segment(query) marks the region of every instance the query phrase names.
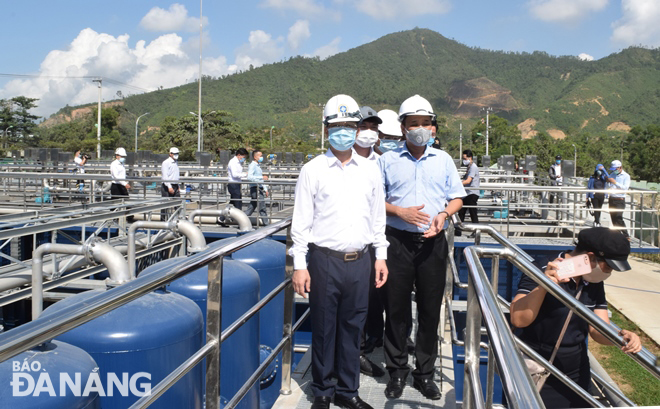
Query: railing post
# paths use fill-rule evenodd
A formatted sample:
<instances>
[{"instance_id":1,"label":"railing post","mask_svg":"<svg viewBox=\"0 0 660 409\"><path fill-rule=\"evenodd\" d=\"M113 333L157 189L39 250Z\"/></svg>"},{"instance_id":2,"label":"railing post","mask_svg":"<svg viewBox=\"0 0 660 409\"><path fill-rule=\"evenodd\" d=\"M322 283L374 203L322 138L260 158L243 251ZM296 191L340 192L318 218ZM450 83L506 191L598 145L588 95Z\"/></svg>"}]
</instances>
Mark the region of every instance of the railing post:
<instances>
[{"instance_id":1,"label":"railing post","mask_svg":"<svg viewBox=\"0 0 660 409\"><path fill-rule=\"evenodd\" d=\"M473 375L479 371L480 359L480 350L481 326L482 318L480 308L472 280L472 276L468 274L467 316L466 318L465 337L464 341L465 351L464 374L463 401L463 409L471 409L477 407L477 394L481 394L481 385L472 384L475 378ZM477 383L479 378L476 377Z\"/></svg>"},{"instance_id":2,"label":"railing post","mask_svg":"<svg viewBox=\"0 0 660 409\"><path fill-rule=\"evenodd\" d=\"M289 284L284 291L284 309L283 332L283 337L287 339L282 352L282 382L280 394L285 395L289 395L292 393L291 388L292 355L293 351L293 335L292 331L293 319L294 293L292 284ZM291 227L287 227L287 243L286 266L286 275L287 279L293 277L293 257L288 253L293 244L291 236Z\"/></svg>"},{"instance_id":3,"label":"railing post","mask_svg":"<svg viewBox=\"0 0 660 409\"><path fill-rule=\"evenodd\" d=\"M492 407L494 390L495 359L492 346L488 350L487 373L486 407ZM499 266L500 258L498 255L494 255L491 259L491 285L496 296L498 294L499 280Z\"/></svg>"},{"instance_id":4,"label":"railing post","mask_svg":"<svg viewBox=\"0 0 660 409\"><path fill-rule=\"evenodd\" d=\"M207 334L206 341L207 343L215 341L217 344L208 355L206 359L206 409L219 409L220 387L221 341L222 293L223 257L219 257L208 265L208 284L207 307Z\"/></svg>"}]
</instances>

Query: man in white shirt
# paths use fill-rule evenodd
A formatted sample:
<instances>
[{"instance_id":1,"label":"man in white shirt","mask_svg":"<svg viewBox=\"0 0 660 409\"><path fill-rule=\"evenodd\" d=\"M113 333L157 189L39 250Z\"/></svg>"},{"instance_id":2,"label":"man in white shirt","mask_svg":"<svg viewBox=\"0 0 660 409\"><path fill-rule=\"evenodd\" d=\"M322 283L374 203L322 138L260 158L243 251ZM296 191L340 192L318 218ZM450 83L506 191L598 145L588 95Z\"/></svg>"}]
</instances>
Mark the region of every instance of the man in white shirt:
<instances>
[{"instance_id":1,"label":"man in white shirt","mask_svg":"<svg viewBox=\"0 0 660 409\"><path fill-rule=\"evenodd\" d=\"M115 159L111 164L110 168L112 180L111 189L111 200L120 199L128 199L129 197L128 189L131 187L128 181L126 181L126 170L124 165L127 154L124 148L121 147L116 149L115 154ZM127 216L126 220L131 223L134 218L133 216Z\"/></svg>"},{"instance_id":2,"label":"man in white shirt","mask_svg":"<svg viewBox=\"0 0 660 409\"><path fill-rule=\"evenodd\" d=\"M228 162L228 190L231 198L230 202L236 209L242 210L242 204L241 183L244 172L243 171L243 164L248 154L247 150L244 148L240 148L236 151L236 155Z\"/></svg>"},{"instance_id":3,"label":"man in white shirt","mask_svg":"<svg viewBox=\"0 0 660 409\"><path fill-rule=\"evenodd\" d=\"M555 162L550 167L548 172L549 174L550 182L551 186L562 186L563 182L562 169L561 163L562 163L562 155L556 155ZM549 198L549 203L553 203L555 197L554 193L550 193Z\"/></svg>"},{"instance_id":4,"label":"man in white shirt","mask_svg":"<svg viewBox=\"0 0 660 409\"><path fill-rule=\"evenodd\" d=\"M161 187L161 196L169 198L172 197L180 197L180 190L179 183L180 173L178 165L179 149L173 146L169 151L169 157L162 162L161 169L162 180L163 180ZM166 221L169 217L170 212L167 208L161 211L161 220Z\"/></svg>"},{"instance_id":5,"label":"man in white shirt","mask_svg":"<svg viewBox=\"0 0 660 409\"><path fill-rule=\"evenodd\" d=\"M371 267L370 246L375 247L375 287L381 287L387 279L386 253L388 244L385 238L385 200L378 168L374 163L354 154L352 150L358 132L357 125L360 118L359 105L348 95L337 95L329 100L324 109L324 117L330 148L326 153L311 160L302 169L297 182L291 234L294 244L290 251L294 259L293 289L304 298L309 292L312 329L312 390L315 398L311 409L328 409L333 395L335 404L353 409L372 409L358 395L360 368L360 337L366 318ZM334 373L337 378L336 385L332 378ZM309 250L309 263L305 260Z\"/></svg>"},{"instance_id":6,"label":"man in white shirt","mask_svg":"<svg viewBox=\"0 0 660 409\"><path fill-rule=\"evenodd\" d=\"M248 173L247 177L250 182L250 193L251 201L246 212L246 216L250 216L257 208L263 224L266 225L268 216L266 210L265 199L269 194L267 186L259 183L269 179L267 175L264 175L260 165L263 161L263 152L257 149L252 152L252 160L248 168Z\"/></svg>"},{"instance_id":7,"label":"man in white shirt","mask_svg":"<svg viewBox=\"0 0 660 409\"><path fill-rule=\"evenodd\" d=\"M626 192L629 188L631 179L629 174L623 170L621 161L617 160L611 161L609 176L606 187L612 191L609 195L609 201L610 217L613 225L622 228L621 233L630 238L623 218L623 212L625 209L625 204Z\"/></svg>"},{"instance_id":8,"label":"man in white shirt","mask_svg":"<svg viewBox=\"0 0 660 409\"><path fill-rule=\"evenodd\" d=\"M76 172L81 175L85 173L85 165L87 161L88 157L87 155L82 155L81 150L79 149L75 151L74 157L74 161L76 166ZM84 180L80 178L77 182L79 190L82 192L84 188Z\"/></svg>"}]
</instances>

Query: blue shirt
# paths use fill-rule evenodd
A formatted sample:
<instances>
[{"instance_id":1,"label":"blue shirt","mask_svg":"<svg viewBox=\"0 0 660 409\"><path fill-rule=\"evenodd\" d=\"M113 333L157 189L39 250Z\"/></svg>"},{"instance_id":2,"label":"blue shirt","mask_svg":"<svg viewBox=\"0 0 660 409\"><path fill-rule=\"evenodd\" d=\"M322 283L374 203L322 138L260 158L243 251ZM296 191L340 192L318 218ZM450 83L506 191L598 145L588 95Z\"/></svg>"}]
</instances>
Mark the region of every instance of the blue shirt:
<instances>
[{"instance_id":1,"label":"blue shirt","mask_svg":"<svg viewBox=\"0 0 660 409\"><path fill-rule=\"evenodd\" d=\"M247 178L249 182L263 182L263 173L261 167L257 161L253 161L249 164ZM252 183L248 186L253 187L260 186L256 183Z\"/></svg>"},{"instance_id":2,"label":"blue shirt","mask_svg":"<svg viewBox=\"0 0 660 409\"><path fill-rule=\"evenodd\" d=\"M406 143L401 148L384 153L378 160L384 185L386 202L399 207L407 207L425 205L421 211L428 214L432 219L445 208L449 200L466 197L466 193L455 165L450 156L445 152L435 148L427 147L422 157L417 161L408 150ZM386 222L388 226L398 229L417 233L421 233L428 229L429 225L423 228L410 224L395 216L388 215Z\"/></svg>"},{"instance_id":3,"label":"blue shirt","mask_svg":"<svg viewBox=\"0 0 660 409\"><path fill-rule=\"evenodd\" d=\"M612 193L610 193L610 198L625 198L625 191L629 190L631 179L629 174L622 170L620 173L613 177L616 181L615 185L609 182L607 184L607 188L612 190ZM612 174L610 172L610 178L612 178Z\"/></svg>"}]
</instances>

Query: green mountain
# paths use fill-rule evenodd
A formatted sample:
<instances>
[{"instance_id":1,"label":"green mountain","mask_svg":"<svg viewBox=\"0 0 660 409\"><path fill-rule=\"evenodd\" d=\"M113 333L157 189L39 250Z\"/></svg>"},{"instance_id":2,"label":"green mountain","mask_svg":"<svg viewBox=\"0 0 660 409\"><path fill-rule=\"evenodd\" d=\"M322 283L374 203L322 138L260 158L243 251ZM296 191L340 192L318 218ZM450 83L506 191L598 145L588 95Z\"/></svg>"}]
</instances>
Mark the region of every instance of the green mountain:
<instances>
[{"instance_id":1,"label":"green mountain","mask_svg":"<svg viewBox=\"0 0 660 409\"><path fill-rule=\"evenodd\" d=\"M660 123L660 112L657 108L660 102L660 49L630 48L597 61L584 61L572 56L554 57L544 52L524 53L492 51L468 47L428 29L415 29L385 36L377 40L326 59L297 57L218 79L211 79L203 81L203 110L228 110L242 127L287 128L303 137L320 131L321 106L331 96L340 93L350 94L362 105L369 105L376 109L397 108L404 99L414 94L419 94L429 99L440 115L445 116L453 134L460 120L470 128L481 114L480 108L490 106L496 115L503 117L515 124L525 122L523 137L533 136L535 131L551 130L550 134L576 134L582 130L597 133L627 130L627 126ZM130 112L150 112L142 124L159 127L166 116L182 116L197 109L197 83L128 97L119 102Z\"/></svg>"}]
</instances>

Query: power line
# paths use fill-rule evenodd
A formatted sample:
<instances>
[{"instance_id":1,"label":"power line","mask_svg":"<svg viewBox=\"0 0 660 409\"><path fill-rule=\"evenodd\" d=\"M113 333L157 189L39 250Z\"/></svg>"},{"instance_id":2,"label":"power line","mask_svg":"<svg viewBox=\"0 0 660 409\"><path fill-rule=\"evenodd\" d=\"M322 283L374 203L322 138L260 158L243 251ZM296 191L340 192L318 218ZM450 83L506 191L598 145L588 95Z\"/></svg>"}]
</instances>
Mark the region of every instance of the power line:
<instances>
[{"instance_id":1,"label":"power line","mask_svg":"<svg viewBox=\"0 0 660 409\"><path fill-rule=\"evenodd\" d=\"M151 92L152 90L147 89L125 83L120 81L105 77L95 76L63 76L51 75L29 74L22 74L0 73L0 77L23 78L40 78L63 79L102 79L103 81L122 86L145 92Z\"/></svg>"}]
</instances>

